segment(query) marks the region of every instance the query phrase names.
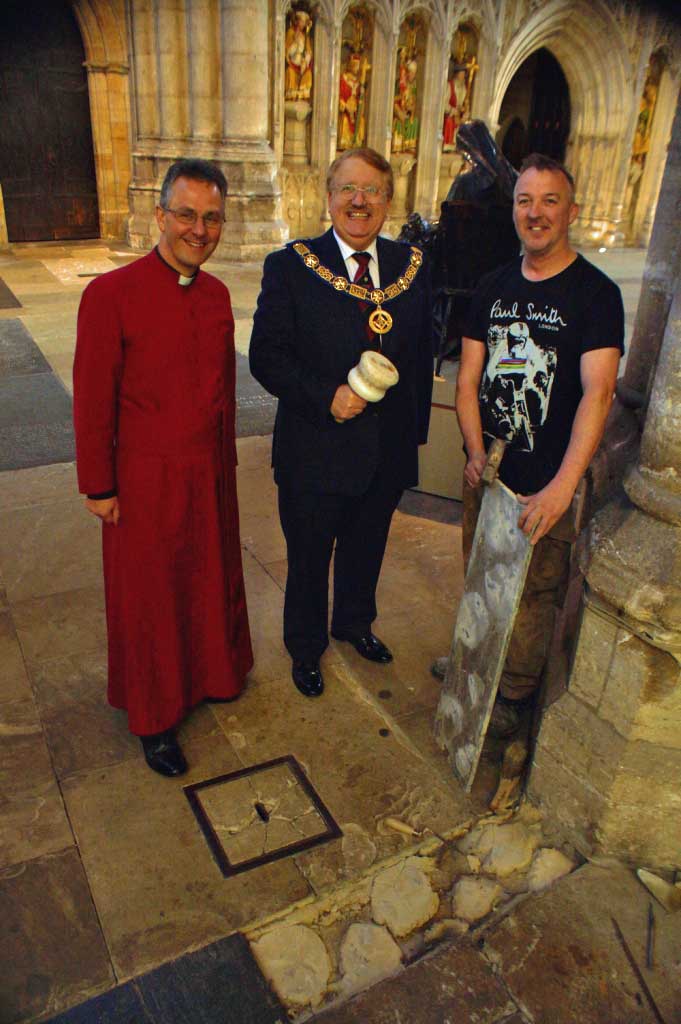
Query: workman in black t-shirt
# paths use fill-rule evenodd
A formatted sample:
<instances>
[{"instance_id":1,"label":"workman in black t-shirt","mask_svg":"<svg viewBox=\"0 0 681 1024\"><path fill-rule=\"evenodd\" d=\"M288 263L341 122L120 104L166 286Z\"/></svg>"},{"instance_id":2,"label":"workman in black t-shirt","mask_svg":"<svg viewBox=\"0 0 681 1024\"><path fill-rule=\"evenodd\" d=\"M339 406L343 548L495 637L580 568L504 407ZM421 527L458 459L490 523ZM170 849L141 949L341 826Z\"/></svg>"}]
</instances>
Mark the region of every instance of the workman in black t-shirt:
<instances>
[{"instance_id":1,"label":"workman in black t-shirt","mask_svg":"<svg viewBox=\"0 0 681 1024\"><path fill-rule=\"evenodd\" d=\"M483 278L471 303L457 383L456 410L465 445L463 541L465 562L469 554L482 495L480 481L488 447L495 437L508 442L499 471L500 479L515 492L524 507L518 522L535 548L487 733L497 736L513 735L539 684L546 660L557 608L562 602L567 582L571 539L569 510L576 490L600 442L614 394L619 360L623 351L624 315L620 290L614 282L570 247L567 229L577 216L572 175L556 160L534 153L524 161L514 191L513 219L524 255ZM433 663L432 673L443 679L447 663L446 656Z\"/></svg>"}]
</instances>

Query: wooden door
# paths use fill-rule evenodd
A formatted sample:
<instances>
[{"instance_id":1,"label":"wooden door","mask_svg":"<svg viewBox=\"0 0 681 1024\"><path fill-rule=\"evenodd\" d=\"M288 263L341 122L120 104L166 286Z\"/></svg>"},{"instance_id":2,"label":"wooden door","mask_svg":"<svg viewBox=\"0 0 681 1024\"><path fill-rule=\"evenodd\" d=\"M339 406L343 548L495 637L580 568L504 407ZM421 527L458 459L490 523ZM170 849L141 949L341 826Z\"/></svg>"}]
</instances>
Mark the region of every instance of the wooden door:
<instances>
[{"instance_id":1,"label":"wooden door","mask_svg":"<svg viewBox=\"0 0 681 1024\"><path fill-rule=\"evenodd\" d=\"M548 50L541 48L536 55L537 61L533 88L529 130L527 144L527 153L534 152L542 153L560 161L564 159L570 127L570 111L569 90L565 76L559 63Z\"/></svg>"},{"instance_id":2,"label":"wooden door","mask_svg":"<svg viewBox=\"0 0 681 1024\"><path fill-rule=\"evenodd\" d=\"M0 181L3 190L9 241L23 241L90 238L99 237L99 220L86 71L82 65L85 57L78 27L66 0L2 0L0 7Z\"/></svg>"}]
</instances>

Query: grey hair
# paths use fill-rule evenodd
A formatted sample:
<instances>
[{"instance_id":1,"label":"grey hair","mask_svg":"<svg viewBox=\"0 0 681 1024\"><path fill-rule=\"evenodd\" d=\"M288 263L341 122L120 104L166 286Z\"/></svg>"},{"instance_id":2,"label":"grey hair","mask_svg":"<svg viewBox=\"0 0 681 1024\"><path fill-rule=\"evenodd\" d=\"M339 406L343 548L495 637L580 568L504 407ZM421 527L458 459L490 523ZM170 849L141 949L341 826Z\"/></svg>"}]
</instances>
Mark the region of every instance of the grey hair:
<instances>
[{"instance_id":1,"label":"grey hair","mask_svg":"<svg viewBox=\"0 0 681 1024\"><path fill-rule=\"evenodd\" d=\"M167 208L169 202L171 189L177 179L181 177L211 183L217 186L224 201L227 194L228 184L224 174L215 164L209 161L196 158L187 158L176 161L168 168L162 184L159 203L162 208Z\"/></svg>"}]
</instances>

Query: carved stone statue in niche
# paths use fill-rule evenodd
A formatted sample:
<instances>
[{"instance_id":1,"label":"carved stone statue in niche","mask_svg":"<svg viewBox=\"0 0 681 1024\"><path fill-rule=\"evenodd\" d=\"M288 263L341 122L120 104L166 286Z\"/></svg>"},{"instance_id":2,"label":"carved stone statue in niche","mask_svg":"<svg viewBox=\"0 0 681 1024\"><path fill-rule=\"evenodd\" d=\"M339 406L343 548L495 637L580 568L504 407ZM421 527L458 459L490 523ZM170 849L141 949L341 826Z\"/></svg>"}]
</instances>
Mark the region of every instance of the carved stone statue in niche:
<instances>
[{"instance_id":1,"label":"carved stone statue in niche","mask_svg":"<svg viewBox=\"0 0 681 1024\"><path fill-rule=\"evenodd\" d=\"M652 126L660 80L663 68L663 60L658 53L651 58L640 103L632 149L624 207L633 221L647 156L650 146Z\"/></svg>"},{"instance_id":2,"label":"carved stone statue in niche","mask_svg":"<svg viewBox=\"0 0 681 1024\"><path fill-rule=\"evenodd\" d=\"M370 16L366 8L355 8L350 10L344 24L344 31L349 31L351 35L343 39L344 66L340 78L339 89L337 151L364 146L366 138L366 125L370 64L369 59L372 25Z\"/></svg>"},{"instance_id":3,"label":"carved stone statue in niche","mask_svg":"<svg viewBox=\"0 0 681 1024\"><path fill-rule=\"evenodd\" d=\"M284 158L288 164L298 164L307 163L310 157L307 125L312 109L311 99L312 91L313 47L312 31L313 27L313 17L306 8L300 7L290 9L284 44L285 76L285 106Z\"/></svg>"},{"instance_id":4,"label":"carved stone statue in niche","mask_svg":"<svg viewBox=\"0 0 681 1024\"><path fill-rule=\"evenodd\" d=\"M418 16L413 16L404 22L400 34L400 44L398 54L397 76L393 107L392 142L392 153L416 153L419 130L419 120L417 110L418 88L419 58L423 52L422 39L424 32L423 24Z\"/></svg>"},{"instance_id":5,"label":"carved stone statue in niche","mask_svg":"<svg viewBox=\"0 0 681 1024\"><path fill-rule=\"evenodd\" d=\"M452 55L450 56L444 119L443 124L443 152L455 152L456 133L459 125L470 117L471 104L474 79L479 67L476 56L477 48L477 38L473 29L468 26L461 26L455 34L452 45Z\"/></svg>"},{"instance_id":6,"label":"carved stone statue in niche","mask_svg":"<svg viewBox=\"0 0 681 1024\"><path fill-rule=\"evenodd\" d=\"M312 69L313 51L311 33L313 23L311 15L304 9L300 8L289 11L289 24L285 39L285 100L310 100L312 89Z\"/></svg>"}]
</instances>

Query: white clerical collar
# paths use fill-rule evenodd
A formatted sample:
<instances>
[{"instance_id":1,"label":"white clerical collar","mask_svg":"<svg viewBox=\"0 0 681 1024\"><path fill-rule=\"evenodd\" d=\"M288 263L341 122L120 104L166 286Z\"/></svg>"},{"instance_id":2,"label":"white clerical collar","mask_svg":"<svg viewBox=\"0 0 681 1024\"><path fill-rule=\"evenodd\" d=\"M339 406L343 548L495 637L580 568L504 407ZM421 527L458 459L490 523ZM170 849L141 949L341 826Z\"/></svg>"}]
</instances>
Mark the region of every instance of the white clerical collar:
<instances>
[{"instance_id":1,"label":"white clerical collar","mask_svg":"<svg viewBox=\"0 0 681 1024\"><path fill-rule=\"evenodd\" d=\"M341 252L342 256L345 262L357 251L365 252L369 253L376 265L378 265L377 244L375 239L363 249L359 249L348 245L336 232L333 228L333 233Z\"/></svg>"},{"instance_id":2,"label":"white clerical collar","mask_svg":"<svg viewBox=\"0 0 681 1024\"><path fill-rule=\"evenodd\" d=\"M163 264L174 273L178 275L178 284L185 287L192 284L196 279L198 272L198 268L194 275L190 276L185 276L179 273L162 255L158 246L156 246L154 250Z\"/></svg>"}]
</instances>

